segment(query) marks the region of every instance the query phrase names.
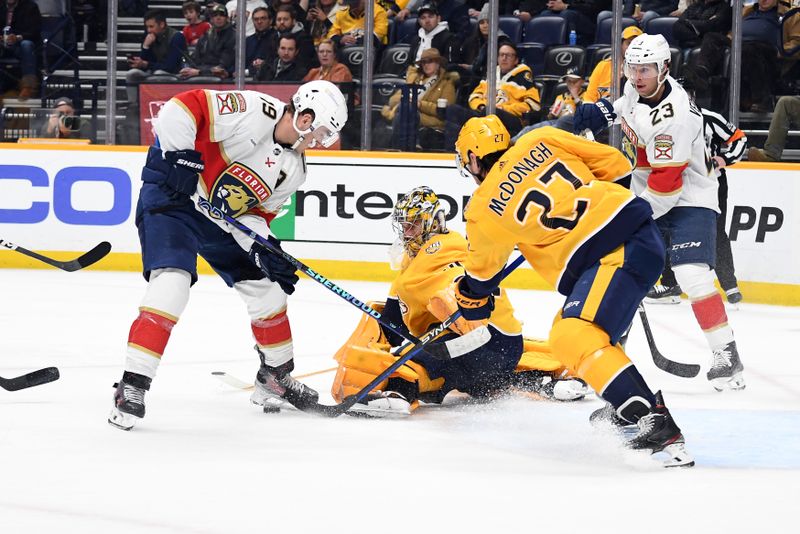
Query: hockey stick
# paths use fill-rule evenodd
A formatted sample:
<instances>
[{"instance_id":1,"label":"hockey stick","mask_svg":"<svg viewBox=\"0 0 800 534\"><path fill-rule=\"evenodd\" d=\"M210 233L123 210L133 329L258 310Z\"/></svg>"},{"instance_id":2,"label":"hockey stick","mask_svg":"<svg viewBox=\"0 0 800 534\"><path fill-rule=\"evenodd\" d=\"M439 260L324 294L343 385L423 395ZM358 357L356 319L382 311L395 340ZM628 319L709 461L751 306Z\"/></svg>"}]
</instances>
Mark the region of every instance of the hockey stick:
<instances>
[{"instance_id":1,"label":"hockey stick","mask_svg":"<svg viewBox=\"0 0 800 534\"><path fill-rule=\"evenodd\" d=\"M321 405L317 403L310 405L299 402L301 400L287 397L288 401L301 411L309 411L330 417L337 417L346 411L353 405L367 395L371 390L428 344L432 340L451 326L462 314L458 311L446 319L438 326L419 338L411 335L402 328L385 318L382 314L315 271L242 223L213 206L209 201L196 194L191 197L196 203L199 210L215 221L224 221L257 242L268 250L282 257L300 271L364 313L372 317L391 332L412 342L415 346L357 394L346 399L340 404L331 406ZM507 276L525 260L520 256L505 268L501 280ZM291 395L291 389L286 391Z\"/></svg>"},{"instance_id":2,"label":"hockey stick","mask_svg":"<svg viewBox=\"0 0 800 534\"><path fill-rule=\"evenodd\" d=\"M245 390L245 391L254 389L254 384L251 382L247 382L224 371L213 371L211 374L224 383L236 389ZM320 370L296 375L293 375L294 378L299 379L305 378L334 371L336 371L337 367L328 368Z\"/></svg>"},{"instance_id":3,"label":"hockey stick","mask_svg":"<svg viewBox=\"0 0 800 534\"><path fill-rule=\"evenodd\" d=\"M110 243L103 241L90 250L74 260L68 261L60 261L47 257L26 249L13 243L0 239L0 246L13 250L65 271L72 272L85 268L95 263L107 255L111 249Z\"/></svg>"},{"instance_id":4,"label":"hockey stick","mask_svg":"<svg viewBox=\"0 0 800 534\"><path fill-rule=\"evenodd\" d=\"M58 369L55 367L48 367L13 378L4 378L0 377L0 387L8 391L15 391L51 382L57 380L60 376Z\"/></svg>"},{"instance_id":5,"label":"hockey stick","mask_svg":"<svg viewBox=\"0 0 800 534\"><path fill-rule=\"evenodd\" d=\"M652 358L656 366L660 369L670 374L685 378L692 378L698 375L700 371L700 366L696 364L687 364L674 361L667 358L660 353L656 347L654 339L643 304L640 303L638 310Z\"/></svg>"}]
</instances>

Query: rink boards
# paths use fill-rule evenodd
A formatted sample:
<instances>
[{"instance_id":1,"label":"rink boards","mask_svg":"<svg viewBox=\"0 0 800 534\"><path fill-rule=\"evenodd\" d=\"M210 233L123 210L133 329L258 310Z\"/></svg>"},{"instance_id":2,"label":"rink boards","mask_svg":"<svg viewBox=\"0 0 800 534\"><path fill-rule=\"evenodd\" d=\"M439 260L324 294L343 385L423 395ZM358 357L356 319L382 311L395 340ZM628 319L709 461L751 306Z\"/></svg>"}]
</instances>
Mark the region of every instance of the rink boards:
<instances>
[{"instance_id":1,"label":"rink boards","mask_svg":"<svg viewBox=\"0 0 800 534\"><path fill-rule=\"evenodd\" d=\"M310 152L308 179L272 226L277 235L286 240L285 248L331 278L375 280L388 280L393 277L387 262L387 246L394 238L390 221L391 207L399 195L418 185L430 185L449 208L449 227L463 232L462 212L475 184L457 174L450 155L348 152ZM140 270L139 247L134 218L140 171L147 150L143 147L121 147L0 144L0 237L29 249L45 251L56 257L70 258L104 240L111 242L114 251L95 268L109 270ZM726 224L731 238L737 275L748 301L800 305L800 219L800 165L752 163L740 163L729 170L729 206ZM545 289L546 285L531 269L522 268L508 279L509 287ZM20 254L4 250L0 254L0 268L48 268ZM212 272L203 263L200 272Z\"/></svg>"}]
</instances>

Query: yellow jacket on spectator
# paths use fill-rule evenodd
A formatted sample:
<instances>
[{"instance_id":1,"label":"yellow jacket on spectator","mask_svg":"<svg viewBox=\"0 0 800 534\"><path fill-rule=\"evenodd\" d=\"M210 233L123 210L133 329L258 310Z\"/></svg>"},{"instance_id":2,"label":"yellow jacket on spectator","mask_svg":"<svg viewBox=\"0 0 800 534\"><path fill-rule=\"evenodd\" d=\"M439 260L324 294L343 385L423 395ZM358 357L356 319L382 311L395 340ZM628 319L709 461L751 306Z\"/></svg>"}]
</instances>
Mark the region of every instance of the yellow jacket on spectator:
<instances>
[{"instance_id":1,"label":"yellow jacket on spectator","mask_svg":"<svg viewBox=\"0 0 800 534\"><path fill-rule=\"evenodd\" d=\"M524 64L520 64L504 75L501 75L499 66L497 70L497 98L496 103L498 108L519 117L531 111L537 111L541 109L539 93L533 82L533 74L530 68ZM488 87L487 80L482 80L470 96L468 102L471 109L478 110L480 106L486 106L486 94Z\"/></svg>"},{"instance_id":2,"label":"yellow jacket on spectator","mask_svg":"<svg viewBox=\"0 0 800 534\"><path fill-rule=\"evenodd\" d=\"M365 17L363 12L360 17L354 18L351 14L349 7L338 12L327 35L328 38L348 34L360 29L363 34ZM388 16L386 11L379 3L374 2L374 33L384 46L388 42Z\"/></svg>"},{"instance_id":3,"label":"yellow jacket on spectator","mask_svg":"<svg viewBox=\"0 0 800 534\"><path fill-rule=\"evenodd\" d=\"M589 79L588 87L583 96L583 102L588 102L592 103L596 102L601 98L610 98L611 92L611 80L612 60L609 58L600 61L595 67Z\"/></svg>"},{"instance_id":4,"label":"yellow jacket on spectator","mask_svg":"<svg viewBox=\"0 0 800 534\"><path fill-rule=\"evenodd\" d=\"M553 119L557 118L563 115L574 114L576 109L577 103L582 103L585 91L581 91L576 102L575 97L567 90L558 96L550 108L548 118Z\"/></svg>"}]
</instances>

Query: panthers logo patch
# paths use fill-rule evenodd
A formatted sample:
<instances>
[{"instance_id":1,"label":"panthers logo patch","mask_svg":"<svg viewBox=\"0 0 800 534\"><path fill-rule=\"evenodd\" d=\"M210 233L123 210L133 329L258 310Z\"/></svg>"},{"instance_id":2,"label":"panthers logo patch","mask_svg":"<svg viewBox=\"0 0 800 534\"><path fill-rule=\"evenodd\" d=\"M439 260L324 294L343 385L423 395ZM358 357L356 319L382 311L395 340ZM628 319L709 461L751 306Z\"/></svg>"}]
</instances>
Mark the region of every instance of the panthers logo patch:
<instances>
[{"instance_id":1,"label":"panthers logo patch","mask_svg":"<svg viewBox=\"0 0 800 534\"><path fill-rule=\"evenodd\" d=\"M209 197L212 205L227 215L235 218L252 208L264 202L271 194L270 188L254 171L239 163L234 162L220 174L212 186Z\"/></svg>"},{"instance_id":2,"label":"panthers logo patch","mask_svg":"<svg viewBox=\"0 0 800 534\"><path fill-rule=\"evenodd\" d=\"M637 160L637 155L638 137L623 118L621 121L621 129L623 134L622 145L622 153L628 160L633 168L636 168Z\"/></svg>"}]
</instances>

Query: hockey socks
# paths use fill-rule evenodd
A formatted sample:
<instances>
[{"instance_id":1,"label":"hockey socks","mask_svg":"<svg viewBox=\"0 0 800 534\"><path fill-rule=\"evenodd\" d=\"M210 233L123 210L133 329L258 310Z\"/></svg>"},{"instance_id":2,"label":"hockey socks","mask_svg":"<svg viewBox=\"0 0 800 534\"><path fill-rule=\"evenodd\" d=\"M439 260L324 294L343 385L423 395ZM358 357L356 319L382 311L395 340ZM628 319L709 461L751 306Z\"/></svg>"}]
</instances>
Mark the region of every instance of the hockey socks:
<instances>
[{"instance_id":1,"label":"hockey socks","mask_svg":"<svg viewBox=\"0 0 800 534\"><path fill-rule=\"evenodd\" d=\"M254 337L267 365L277 367L291 360L293 356L293 344L290 323L286 311L284 310L277 314L267 318L255 319L251 321L251 327Z\"/></svg>"},{"instance_id":2,"label":"hockey socks","mask_svg":"<svg viewBox=\"0 0 800 534\"><path fill-rule=\"evenodd\" d=\"M163 354L173 328L177 322L177 318L156 310L143 308L132 325L129 334L127 355L125 369L131 372L140 374L151 378L155 376L158 365Z\"/></svg>"},{"instance_id":3,"label":"hockey socks","mask_svg":"<svg viewBox=\"0 0 800 534\"><path fill-rule=\"evenodd\" d=\"M733 332L729 324L722 297L715 291L714 293L705 297L692 301L691 306L699 325L703 331L712 350L725 346L734 340Z\"/></svg>"}]
</instances>

